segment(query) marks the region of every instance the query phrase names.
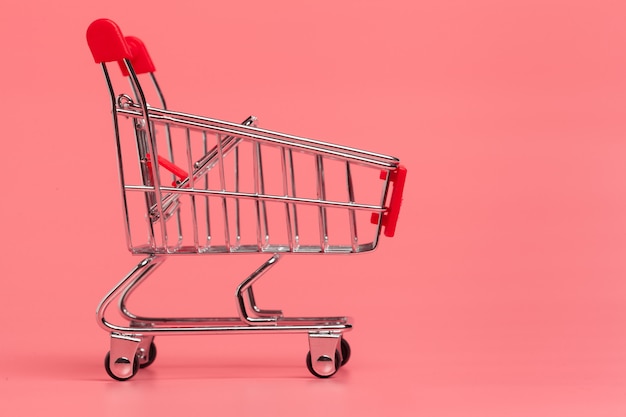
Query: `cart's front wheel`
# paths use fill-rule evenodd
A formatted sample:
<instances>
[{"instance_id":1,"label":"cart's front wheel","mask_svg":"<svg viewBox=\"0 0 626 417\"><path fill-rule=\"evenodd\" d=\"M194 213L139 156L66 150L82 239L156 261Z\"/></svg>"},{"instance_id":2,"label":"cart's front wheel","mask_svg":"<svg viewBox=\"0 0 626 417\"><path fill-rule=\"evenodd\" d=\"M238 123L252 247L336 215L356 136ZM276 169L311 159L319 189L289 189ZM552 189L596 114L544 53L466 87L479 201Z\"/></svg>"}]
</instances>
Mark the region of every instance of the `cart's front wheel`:
<instances>
[{"instance_id":1,"label":"cart's front wheel","mask_svg":"<svg viewBox=\"0 0 626 417\"><path fill-rule=\"evenodd\" d=\"M143 354L147 356L145 356L143 361L138 365L142 369L147 367L151 365L155 360L157 355L157 351L156 346L154 342L151 342L148 351Z\"/></svg>"},{"instance_id":2,"label":"cart's front wheel","mask_svg":"<svg viewBox=\"0 0 626 417\"><path fill-rule=\"evenodd\" d=\"M122 357L116 359L114 363L116 370L119 370L124 376L119 376L111 370L110 357L110 352L108 352L105 357L104 363L107 374L112 378L119 381L125 381L130 379L135 376L139 368L139 362L138 358L134 358L132 361L126 358Z\"/></svg>"},{"instance_id":3,"label":"cart's front wheel","mask_svg":"<svg viewBox=\"0 0 626 417\"><path fill-rule=\"evenodd\" d=\"M341 342L341 351L342 357L341 366L345 366L348 361L349 361L351 354L351 348L348 342L342 337Z\"/></svg>"},{"instance_id":4,"label":"cart's front wheel","mask_svg":"<svg viewBox=\"0 0 626 417\"><path fill-rule=\"evenodd\" d=\"M328 378L334 375L339 369L341 365L340 355L339 350L335 352L334 368L323 374L318 373L315 369L314 370L311 353L310 351L307 355L306 362L308 370L315 376L319 378ZM333 362L330 358L326 356L318 358L318 362Z\"/></svg>"}]
</instances>

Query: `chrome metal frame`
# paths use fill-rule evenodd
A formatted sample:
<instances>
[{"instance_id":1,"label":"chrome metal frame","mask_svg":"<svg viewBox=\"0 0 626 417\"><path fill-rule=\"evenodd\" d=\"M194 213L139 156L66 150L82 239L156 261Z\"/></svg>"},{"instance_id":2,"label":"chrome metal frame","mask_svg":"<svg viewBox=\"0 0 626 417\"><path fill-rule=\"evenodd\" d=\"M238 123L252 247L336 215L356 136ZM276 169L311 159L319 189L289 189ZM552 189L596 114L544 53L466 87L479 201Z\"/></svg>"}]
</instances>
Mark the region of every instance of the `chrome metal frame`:
<instances>
[{"instance_id":1,"label":"chrome metal frame","mask_svg":"<svg viewBox=\"0 0 626 417\"><path fill-rule=\"evenodd\" d=\"M358 253L372 250L377 246L390 183L390 173L399 167L398 158L255 127L256 118L251 116L240 124L169 110L153 73L149 74L162 108L147 105L144 91L130 60L124 60L134 98L125 94L116 95L106 63L101 64L111 100L127 245L132 253L146 255L98 304L96 313L98 325L111 334L111 348L105 366L114 379L125 380L136 374L137 368L150 363L150 351L155 335L183 334L260 333L308 333L312 372L321 378L334 374L345 359L341 350L343 333L353 328L348 317L285 317L281 311L258 308L253 289L254 284L281 259L281 253ZM147 317L130 312L127 300L170 255L188 254L241 253L270 253L270 258L243 280L236 290L235 298L238 316L234 317ZM355 193L354 166L383 171L380 198L377 204L359 202ZM315 163L315 199L296 194L295 152L313 156ZM325 161L338 161L345 165L345 199L328 199ZM266 146L279 150L282 194L268 192L264 164L264 151ZM271 241L268 204L282 202L286 222L287 240L277 243ZM298 210L306 206L317 207L318 244L301 244L303 229ZM327 213L331 208L347 212L349 235L345 243L333 244L330 239L332 232ZM241 189L241 146L244 142L252 145L254 190L246 192ZM254 201L256 233L255 242L243 242L240 203L245 200ZM137 158L134 162L124 152L120 131L121 119L133 119ZM159 143L166 148L169 162L174 163L176 157L183 160L188 176L182 179L166 172L160 165L157 156ZM378 214L372 238L364 240L357 221L358 212ZM134 240L132 223L138 214L143 218L147 240L139 244ZM128 202L132 192L144 194L145 209L137 214ZM220 217L224 235L223 244L212 244L216 237L210 220ZM117 300L117 311L130 324L116 324L107 320L106 315ZM234 184L228 186L224 160L232 157L234 170ZM187 150L181 154L175 152L174 129L185 132L181 147ZM202 137L202 157L193 160L193 139ZM126 169L132 163L140 174L140 182L133 182ZM208 173L218 171L219 184L210 184ZM182 220L181 199L190 209L189 216ZM209 198L221 202L221 210L209 205ZM157 139L161 128L165 136L164 143ZM190 228L193 236L189 244L187 233Z\"/></svg>"}]
</instances>

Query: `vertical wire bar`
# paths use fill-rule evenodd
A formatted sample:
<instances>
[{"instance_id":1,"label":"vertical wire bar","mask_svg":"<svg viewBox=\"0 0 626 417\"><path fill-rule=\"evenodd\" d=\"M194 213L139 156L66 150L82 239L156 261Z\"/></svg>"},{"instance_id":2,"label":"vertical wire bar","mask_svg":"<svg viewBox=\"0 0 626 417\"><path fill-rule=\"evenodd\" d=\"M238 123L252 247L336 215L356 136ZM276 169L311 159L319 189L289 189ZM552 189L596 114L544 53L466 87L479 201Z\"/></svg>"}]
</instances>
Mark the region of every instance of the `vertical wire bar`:
<instances>
[{"instance_id":1,"label":"vertical wire bar","mask_svg":"<svg viewBox=\"0 0 626 417\"><path fill-rule=\"evenodd\" d=\"M352 252L358 252L358 239L356 217L354 209L349 209L350 226L351 240ZM346 174L347 188L349 200L350 204L355 202L354 190L351 171L350 162L346 160Z\"/></svg>"},{"instance_id":2,"label":"vertical wire bar","mask_svg":"<svg viewBox=\"0 0 626 417\"><path fill-rule=\"evenodd\" d=\"M327 216L326 207L320 205L319 210L320 243L321 251L325 251L328 247L328 237ZM323 159L321 155L317 155L316 158L317 183L318 193L318 199L322 201L326 200L325 184L323 163Z\"/></svg>"},{"instance_id":3,"label":"vertical wire bar","mask_svg":"<svg viewBox=\"0 0 626 417\"><path fill-rule=\"evenodd\" d=\"M149 75L154 86L160 101L163 108L163 109L167 109L167 107L165 99L161 89L153 72L150 72Z\"/></svg>"},{"instance_id":4,"label":"vertical wire bar","mask_svg":"<svg viewBox=\"0 0 626 417\"><path fill-rule=\"evenodd\" d=\"M154 186L154 182L152 179L152 173L147 164L147 158L146 156L148 152L146 135L145 132L137 128L138 119L134 119L135 136L141 174L144 185L150 186ZM150 191L146 191L143 193L146 204L148 213L147 218L147 222L149 231L148 236L149 244L152 248L156 248L156 240L154 222L151 212L152 207L156 206L156 202L155 193Z\"/></svg>"},{"instance_id":5,"label":"vertical wire bar","mask_svg":"<svg viewBox=\"0 0 626 417\"><path fill-rule=\"evenodd\" d=\"M293 153L291 149L288 149L287 153L288 157L288 163L290 174L290 181L291 185L292 197L297 197L296 191L295 174L293 159ZM291 204L293 212L294 236L294 247L295 249L299 248L300 243L299 228L297 210L297 206L295 202Z\"/></svg>"},{"instance_id":6,"label":"vertical wire bar","mask_svg":"<svg viewBox=\"0 0 626 417\"><path fill-rule=\"evenodd\" d=\"M126 192L126 187L123 156L121 145L118 117L116 110L117 109L115 93L113 87L107 68L106 63L102 62L101 67L110 95L111 101L111 106L116 145L116 152L121 193L123 204L125 227L125 231L128 249L132 251L133 245L127 197ZM150 228L152 239L154 234L150 223Z\"/></svg>"},{"instance_id":7,"label":"vertical wire bar","mask_svg":"<svg viewBox=\"0 0 626 417\"><path fill-rule=\"evenodd\" d=\"M178 236L179 245L180 243L181 245L183 238L182 224L181 217L181 212L178 207L175 214ZM168 137L168 151L170 158L171 162L174 163L174 159L172 147L171 142L169 139L169 124L166 124L166 134ZM174 183L176 180L176 176L172 175Z\"/></svg>"},{"instance_id":8,"label":"vertical wire bar","mask_svg":"<svg viewBox=\"0 0 626 417\"><path fill-rule=\"evenodd\" d=\"M236 248L240 247L241 242L240 219L240 203L239 198L235 198L235 224L236 232L235 230L236 238ZM239 146L236 146L234 150L234 168L235 188L235 192L240 192L239 169Z\"/></svg>"},{"instance_id":9,"label":"vertical wire bar","mask_svg":"<svg viewBox=\"0 0 626 417\"><path fill-rule=\"evenodd\" d=\"M136 100L140 101L139 100L140 97L137 89L133 82L131 77L128 77L128 80Z\"/></svg>"},{"instance_id":10,"label":"vertical wire bar","mask_svg":"<svg viewBox=\"0 0 626 417\"><path fill-rule=\"evenodd\" d=\"M287 168L286 155L285 148L281 146L281 166L283 185L283 195L287 198L289 195L288 177ZM285 203L286 222L288 238L289 248L290 252L294 250L293 234L291 222L290 207L289 203Z\"/></svg>"},{"instance_id":11,"label":"vertical wire bar","mask_svg":"<svg viewBox=\"0 0 626 417\"><path fill-rule=\"evenodd\" d=\"M170 127L169 123L164 123L165 128L166 142L169 160L173 163L175 163ZM165 99L161 89L153 73L150 73L149 75L163 109L167 109ZM180 245L183 239L182 224L180 214L180 210L176 209L176 214L175 212L178 237L178 245ZM130 77L129 76L129 81L136 98L140 96L138 90L135 86ZM176 175L171 174L172 181L176 181ZM177 203L173 199L170 203L171 204ZM153 123L153 132L156 131Z\"/></svg>"},{"instance_id":12,"label":"vertical wire bar","mask_svg":"<svg viewBox=\"0 0 626 417\"><path fill-rule=\"evenodd\" d=\"M254 192L258 197L259 193L259 144L256 142L254 142L253 151L253 164L254 186ZM260 203L259 199L255 199L256 216L257 228L256 227L257 247L260 252L262 248L262 233L260 207Z\"/></svg>"},{"instance_id":13,"label":"vertical wire bar","mask_svg":"<svg viewBox=\"0 0 626 417\"><path fill-rule=\"evenodd\" d=\"M169 123L164 123L167 148L169 159L172 163L175 163L170 132L170 128ZM177 207L175 210L176 228L178 235L177 245L181 245L183 238L182 224L181 219L181 215L180 211ZM176 196L176 198L170 200L163 209L167 212L170 208L170 207L178 203L180 196ZM175 185L177 180L175 174L171 173L170 178ZM156 132L156 127L153 121L152 126L153 132Z\"/></svg>"},{"instance_id":14,"label":"vertical wire bar","mask_svg":"<svg viewBox=\"0 0 626 417\"><path fill-rule=\"evenodd\" d=\"M265 195L264 175L263 170L263 163L260 144L261 143L255 142L258 152L257 151L258 162L259 176L259 180L260 194ZM264 239L264 245L269 245L269 233L266 202L267 201L263 200L261 202L261 210L263 221L264 231L265 233L263 237Z\"/></svg>"},{"instance_id":15,"label":"vertical wire bar","mask_svg":"<svg viewBox=\"0 0 626 417\"><path fill-rule=\"evenodd\" d=\"M222 137L221 133L216 135L217 141L217 145L220 170L219 168L220 180L220 184L222 191L226 191L226 181L224 163L224 157L222 145ZM222 197L222 202L224 219L224 223L225 243L227 251L230 251L231 247L230 242L230 229L229 225L228 212L227 199L224 197Z\"/></svg>"},{"instance_id":16,"label":"vertical wire bar","mask_svg":"<svg viewBox=\"0 0 626 417\"><path fill-rule=\"evenodd\" d=\"M207 247L211 247L211 237L210 214L210 210L209 206L210 201L208 195L205 198L205 217L206 223L207 243ZM206 155L208 151L207 132L203 130L202 132L203 154ZM207 190L209 189L209 172L206 172L204 176L204 189Z\"/></svg>"},{"instance_id":17,"label":"vertical wire bar","mask_svg":"<svg viewBox=\"0 0 626 417\"><path fill-rule=\"evenodd\" d=\"M383 209L385 208L385 203L387 199L387 195L389 190L390 180L390 173L387 169L386 176L384 181L383 186L380 202L380 208ZM383 213L379 214L379 219L377 223L376 232L374 239L372 243L374 248L377 247L378 242L382 228Z\"/></svg>"},{"instance_id":18,"label":"vertical wire bar","mask_svg":"<svg viewBox=\"0 0 626 417\"><path fill-rule=\"evenodd\" d=\"M169 252L169 245L168 241L169 239L167 227L166 214L163 205L163 196L161 190L162 184L158 159L157 139L154 131L151 131L151 123L146 123L147 135L148 136L149 152L153 156L152 169L154 181L154 191L156 199L156 206L158 211L161 231L162 243L164 248ZM146 106L145 117L148 119L147 107Z\"/></svg>"},{"instance_id":19,"label":"vertical wire bar","mask_svg":"<svg viewBox=\"0 0 626 417\"><path fill-rule=\"evenodd\" d=\"M171 137L171 132L169 123L164 123L165 132L167 149L169 160L173 163L175 163L175 159L172 140ZM183 239L182 224L181 219L180 210L176 209L176 222L177 228L179 245ZM177 181L176 180L176 176L172 173L171 177L173 182ZM165 110L165 103L162 97L159 92L159 94Z\"/></svg>"},{"instance_id":20,"label":"vertical wire bar","mask_svg":"<svg viewBox=\"0 0 626 417\"><path fill-rule=\"evenodd\" d=\"M191 143L191 136L190 129L186 127L186 147L188 176L189 182L188 184L191 189L195 189L195 180L193 172L193 165ZM195 195L191 194L190 196L191 204L191 210L193 230L194 245L197 252L199 249L198 226L197 218L197 214L196 199Z\"/></svg>"}]
</instances>

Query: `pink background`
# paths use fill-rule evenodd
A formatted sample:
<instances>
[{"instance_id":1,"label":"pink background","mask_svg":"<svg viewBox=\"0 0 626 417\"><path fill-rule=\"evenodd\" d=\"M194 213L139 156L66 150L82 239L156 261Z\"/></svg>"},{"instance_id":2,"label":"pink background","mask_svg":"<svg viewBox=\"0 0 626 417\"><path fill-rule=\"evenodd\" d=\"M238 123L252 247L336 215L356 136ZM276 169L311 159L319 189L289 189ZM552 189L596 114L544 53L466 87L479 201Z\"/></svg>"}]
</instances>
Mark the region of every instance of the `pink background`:
<instances>
[{"instance_id":1,"label":"pink background","mask_svg":"<svg viewBox=\"0 0 626 417\"><path fill-rule=\"evenodd\" d=\"M305 416L309 415L480 416L623 416L626 412L626 185L626 124L623 116L626 91L626 8L621 1L366 1L320 2L76 1L4 0L0 6L2 158L3 174L0 312L0 414L8 415L110 416L117 415L216 415ZM267 308L281 307L289 314L346 314L356 317L355 330L347 336L353 348L351 363L331 380L313 379L304 366L305 335L161 337L158 341L159 355L155 364L125 384L110 380L101 366L109 338L93 318L97 301L139 260L125 252L107 96L99 68L93 63L83 35L89 23L100 16L116 20L127 35L138 35L147 43L172 108L238 121L253 112L264 127L397 155L410 170L396 238L384 238L378 251L361 256L290 256L260 285L258 297ZM176 258L145 290L144 301L179 312L234 314L233 287L259 260L253 257Z\"/></svg>"}]
</instances>

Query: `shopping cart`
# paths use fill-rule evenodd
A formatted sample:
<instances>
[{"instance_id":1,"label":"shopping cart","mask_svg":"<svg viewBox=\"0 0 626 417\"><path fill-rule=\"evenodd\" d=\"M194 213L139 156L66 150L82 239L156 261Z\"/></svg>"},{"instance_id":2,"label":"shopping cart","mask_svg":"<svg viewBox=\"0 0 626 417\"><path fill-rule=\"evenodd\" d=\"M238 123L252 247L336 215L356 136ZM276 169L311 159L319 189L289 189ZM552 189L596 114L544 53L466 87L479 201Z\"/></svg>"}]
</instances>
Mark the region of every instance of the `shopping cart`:
<instances>
[{"instance_id":1,"label":"shopping cart","mask_svg":"<svg viewBox=\"0 0 626 417\"><path fill-rule=\"evenodd\" d=\"M267 310L257 307L253 286L265 272L275 265L284 253L349 254L371 251L377 246L380 234L394 236L406 173L398 158L258 128L252 115L239 124L168 110L154 73L154 66L143 43L137 37L125 37L115 23L107 19L93 21L87 31L87 40L94 59L101 66L110 95L127 244L131 253L145 256L101 301L96 312L99 325L110 334L110 350L105 359L105 370L115 380L129 380L141 368L149 366L156 358L155 336L175 334L270 333L306 333L310 342L306 365L313 375L323 378L332 376L350 358L350 347L342 335L353 327L348 317L285 317L280 310ZM241 282L236 291L237 317L148 317L135 314L128 309L128 298L169 256L184 254L238 254L263 253L271 256ZM114 324L105 314L115 299L124 324ZM118 61L122 74L113 75L106 64ZM118 94L123 77L131 81L128 93ZM148 105L148 94L152 94L160 107ZM150 89L145 89L139 78L149 78Z\"/></svg>"}]
</instances>

